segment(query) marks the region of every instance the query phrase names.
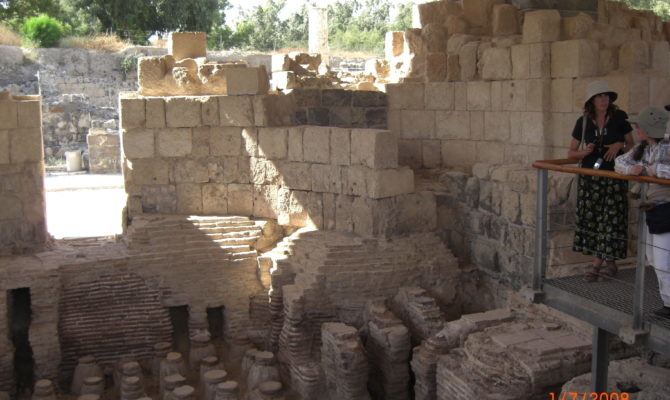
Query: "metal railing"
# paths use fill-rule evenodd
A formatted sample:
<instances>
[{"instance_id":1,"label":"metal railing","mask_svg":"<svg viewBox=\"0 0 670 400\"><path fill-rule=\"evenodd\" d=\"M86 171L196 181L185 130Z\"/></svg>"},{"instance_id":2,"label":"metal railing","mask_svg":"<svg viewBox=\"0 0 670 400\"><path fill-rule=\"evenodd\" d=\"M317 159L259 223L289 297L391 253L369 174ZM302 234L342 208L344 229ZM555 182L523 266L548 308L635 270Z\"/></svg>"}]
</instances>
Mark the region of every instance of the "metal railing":
<instances>
[{"instance_id":1,"label":"metal railing","mask_svg":"<svg viewBox=\"0 0 670 400\"><path fill-rule=\"evenodd\" d=\"M532 286L533 291L536 295L541 296L543 287L543 283L546 278L547 264L548 206L547 202L548 186L548 171L552 171L585 176L601 177L622 180L639 182L641 187L640 194L640 201L644 202L646 198L646 190L649 183L664 185L670 185L670 180L646 176L623 175L615 172L576 167L577 160L567 159L559 159L555 160L546 160L533 162L533 167L537 169L537 190L535 246L535 260L533 273ZM636 267L633 300L633 331L641 331L644 327L644 312L643 308L645 276L645 258L647 242L646 237L647 233L645 213L640 211L637 223L638 227Z\"/></svg>"}]
</instances>

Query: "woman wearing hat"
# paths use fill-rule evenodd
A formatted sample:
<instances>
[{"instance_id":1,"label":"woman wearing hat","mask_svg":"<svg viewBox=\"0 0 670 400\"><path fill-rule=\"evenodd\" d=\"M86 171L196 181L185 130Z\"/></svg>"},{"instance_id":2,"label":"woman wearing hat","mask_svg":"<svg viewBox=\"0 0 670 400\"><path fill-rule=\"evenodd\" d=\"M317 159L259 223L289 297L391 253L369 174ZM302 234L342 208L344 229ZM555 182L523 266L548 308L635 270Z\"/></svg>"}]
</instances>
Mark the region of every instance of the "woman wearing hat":
<instances>
[{"instance_id":1,"label":"woman wearing hat","mask_svg":"<svg viewBox=\"0 0 670 400\"><path fill-rule=\"evenodd\" d=\"M585 277L586 281L596 281L599 275L612 278L618 272L615 260L625 258L627 250L627 227L628 209L627 194L628 186L625 181L600 177L580 176L578 180L578 191L576 225L573 250L595 257ZM633 146L632 127L628 122L626 113L613 104L617 97L617 93L609 89L605 81L593 81L587 88L583 116L576 121L568 154L569 158L580 160L581 167L613 171L615 158Z\"/></svg>"},{"instance_id":2,"label":"woman wearing hat","mask_svg":"<svg viewBox=\"0 0 670 400\"><path fill-rule=\"evenodd\" d=\"M630 122L637 125L637 134L641 142L630 151L616 159L615 170L620 173L628 175L641 175L656 176L660 178L670 179L670 144L668 140L659 141L664 138L669 117L666 112L658 108L650 107L640 112L637 118L631 118ZM647 222L649 234L646 253L649 263L655 268L658 280L660 294L664 307L654 313L660 316L670 319L670 186L650 184L647 191L647 201L644 205L647 210Z\"/></svg>"}]
</instances>

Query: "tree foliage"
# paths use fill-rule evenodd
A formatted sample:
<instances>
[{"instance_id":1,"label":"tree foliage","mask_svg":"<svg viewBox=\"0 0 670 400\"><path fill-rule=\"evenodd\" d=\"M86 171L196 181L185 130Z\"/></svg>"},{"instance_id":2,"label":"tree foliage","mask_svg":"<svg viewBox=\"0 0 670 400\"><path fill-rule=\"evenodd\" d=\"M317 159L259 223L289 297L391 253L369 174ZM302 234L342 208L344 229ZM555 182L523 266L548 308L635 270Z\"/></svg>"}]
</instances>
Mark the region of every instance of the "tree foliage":
<instances>
[{"instance_id":1,"label":"tree foliage","mask_svg":"<svg viewBox=\"0 0 670 400\"><path fill-rule=\"evenodd\" d=\"M670 19L670 1L666 0L620 0L628 5L633 8L646 10L650 10L665 20Z\"/></svg>"},{"instance_id":2,"label":"tree foliage","mask_svg":"<svg viewBox=\"0 0 670 400\"><path fill-rule=\"evenodd\" d=\"M63 35L63 29L62 25L59 21L44 14L30 18L23 24L22 31L26 38L27 38L36 45L40 47L52 47L58 44L59 41Z\"/></svg>"}]
</instances>

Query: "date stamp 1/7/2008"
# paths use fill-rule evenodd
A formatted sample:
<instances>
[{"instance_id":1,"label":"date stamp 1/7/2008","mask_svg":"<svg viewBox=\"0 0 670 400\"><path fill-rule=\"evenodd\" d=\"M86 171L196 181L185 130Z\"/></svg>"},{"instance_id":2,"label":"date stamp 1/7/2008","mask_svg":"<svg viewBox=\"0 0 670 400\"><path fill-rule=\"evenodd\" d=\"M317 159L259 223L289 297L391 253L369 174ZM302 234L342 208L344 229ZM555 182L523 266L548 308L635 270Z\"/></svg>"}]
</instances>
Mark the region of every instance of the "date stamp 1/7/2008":
<instances>
[{"instance_id":1,"label":"date stamp 1/7/2008","mask_svg":"<svg viewBox=\"0 0 670 400\"><path fill-rule=\"evenodd\" d=\"M560 393L550 392L547 400L630 400L630 395L626 392L562 392Z\"/></svg>"}]
</instances>

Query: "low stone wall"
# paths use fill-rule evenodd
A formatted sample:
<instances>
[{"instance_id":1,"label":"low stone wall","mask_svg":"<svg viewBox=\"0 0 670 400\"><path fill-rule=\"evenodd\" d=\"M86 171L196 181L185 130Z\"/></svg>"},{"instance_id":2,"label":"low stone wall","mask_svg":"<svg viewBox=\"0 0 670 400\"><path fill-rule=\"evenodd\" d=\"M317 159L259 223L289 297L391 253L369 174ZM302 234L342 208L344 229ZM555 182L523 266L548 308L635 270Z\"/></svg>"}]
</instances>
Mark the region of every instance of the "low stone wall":
<instances>
[{"instance_id":1,"label":"low stone wall","mask_svg":"<svg viewBox=\"0 0 670 400\"><path fill-rule=\"evenodd\" d=\"M291 127L276 127L292 121L276 121L275 115L287 115L281 108L267 102L291 102L291 96L227 96L144 98L128 94L121 97L121 120L125 175L129 218L144 213L166 213L220 215L229 214L278 219L281 224L296 226L314 226L325 229L351 231L363 234L379 233L389 226L395 197L414 192L413 173L407 168L397 168L397 138L388 131L305 126Z\"/></svg>"},{"instance_id":2,"label":"low stone wall","mask_svg":"<svg viewBox=\"0 0 670 400\"><path fill-rule=\"evenodd\" d=\"M103 129L91 129L86 138L89 152L89 171L92 173L121 173L120 136L115 132L109 132Z\"/></svg>"},{"instance_id":3,"label":"low stone wall","mask_svg":"<svg viewBox=\"0 0 670 400\"><path fill-rule=\"evenodd\" d=\"M18 96L12 97L6 92L0 93L4 98L0 100L0 174L1 178L0 191L0 254L20 251L41 246L47 238L45 216L44 174L41 119L41 100L39 96Z\"/></svg>"}]
</instances>

